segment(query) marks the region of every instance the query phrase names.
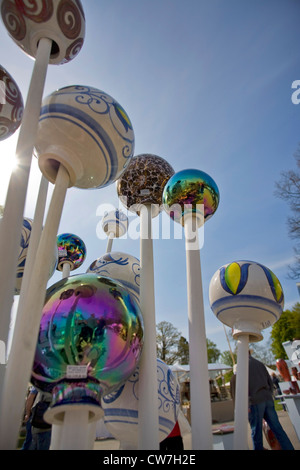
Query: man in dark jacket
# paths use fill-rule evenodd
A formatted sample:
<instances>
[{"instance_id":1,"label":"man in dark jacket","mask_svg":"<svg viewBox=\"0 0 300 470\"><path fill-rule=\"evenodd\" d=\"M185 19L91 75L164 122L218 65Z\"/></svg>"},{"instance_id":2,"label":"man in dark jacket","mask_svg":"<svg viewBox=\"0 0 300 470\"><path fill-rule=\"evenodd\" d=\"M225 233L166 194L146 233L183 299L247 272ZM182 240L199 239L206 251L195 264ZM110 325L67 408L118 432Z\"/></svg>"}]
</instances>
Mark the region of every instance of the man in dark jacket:
<instances>
[{"instance_id":1,"label":"man in dark jacket","mask_svg":"<svg viewBox=\"0 0 300 470\"><path fill-rule=\"evenodd\" d=\"M249 354L249 421L251 428L251 434L254 450L263 450L263 419L266 421L276 437L281 446L282 450L294 450L293 446L280 423L274 406L273 391L273 385L272 380L265 366L259 361L255 359Z\"/></svg>"}]
</instances>

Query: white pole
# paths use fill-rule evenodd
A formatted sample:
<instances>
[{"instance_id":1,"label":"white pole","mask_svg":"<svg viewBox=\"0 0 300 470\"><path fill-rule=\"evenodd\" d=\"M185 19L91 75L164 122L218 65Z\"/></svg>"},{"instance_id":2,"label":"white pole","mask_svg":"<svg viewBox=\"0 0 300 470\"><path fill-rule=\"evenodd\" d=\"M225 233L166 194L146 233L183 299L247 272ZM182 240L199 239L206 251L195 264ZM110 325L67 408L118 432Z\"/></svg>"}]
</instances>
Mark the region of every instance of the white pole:
<instances>
[{"instance_id":1,"label":"white pole","mask_svg":"<svg viewBox=\"0 0 300 470\"><path fill-rule=\"evenodd\" d=\"M112 249L113 240L114 238L114 234L113 232L109 232L107 245L106 252L106 253L110 253Z\"/></svg>"},{"instance_id":2,"label":"white pole","mask_svg":"<svg viewBox=\"0 0 300 470\"><path fill-rule=\"evenodd\" d=\"M29 245L27 253L24 273L21 286L19 304L18 309L18 313L21 309L25 298L28 294L28 289L30 280L37 251L42 232L45 209L47 197L48 188L49 184L48 180L42 175L40 183L39 193L38 194L35 212L30 237ZM16 321L17 323L17 316Z\"/></svg>"},{"instance_id":3,"label":"white pole","mask_svg":"<svg viewBox=\"0 0 300 470\"><path fill-rule=\"evenodd\" d=\"M52 424L51 433L51 437L50 450L61 450L61 440L62 426L57 424Z\"/></svg>"},{"instance_id":4,"label":"white pole","mask_svg":"<svg viewBox=\"0 0 300 470\"><path fill-rule=\"evenodd\" d=\"M89 412L84 405L79 405L74 407L70 404L70 410L65 411L64 416L60 438L61 438L60 447L61 450L91 450L90 445L90 433L89 416Z\"/></svg>"},{"instance_id":5,"label":"white pole","mask_svg":"<svg viewBox=\"0 0 300 470\"><path fill-rule=\"evenodd\" d=\"M51 261L52 257L66 193L69 183L69 175L64 167L60 164L45 225L38 248L29 286L29 294L26 298L22 310L22 316L18 317L13 336L11 349L6 372L0 410L0 449L15 449L18 436L20 422L24 406L24 401L33 363L39 329L41 313L43 308Z\"/></svg>"},{"instance_id":6,"label":"white pole","mask_svg":"<svg viewBox=\"0 0 300 470\"><path fill-rule=\"evenodd\" d=\"M62 278L65 278L70 276L71 267L70 263L66 262L63 265Z\"/></svg>"},{"instance_id":7,"label":"white pole","mask_svg":"<svg viewBox=\"0 0 300 470\"><path fill-rule=\"evenodd\" d=\"M241 334L238 338L237 343L237 368L236 377L235 410L234 439L234 450L248 450L248 404L249 362L249 336Z\"/></svg>"},{"instance_id":8,"label":"white pole","mask_svg":"<svg viewBox=\"0 0 300 470\"><path fill-rule=\"evenodd\" d=\"M139 433L138 448L144 450L159 450L159 431L157 373L156 331L155 314L154 277L153 253L151 205L142 205L140 212L140 304L144 322L144 344L139 367L139 405L138 409L139 423Z\"/></svg>"},{"instance_id":9,"label":"white pole","mask_svg":"<svg viewBox=\"0 0 300 470\"><path fill-rule=\"evenodd\" d=\"M186 248L187 287L189 329L190 378L191 412L192 442L192 450L208 450L212 449L213 440L212 437L212 422L208 366L204 311L202 282L200 256L199 242L198 237L198 226L194 231L192 226L197 224L196 220L193 220L192 216L186 216L184 225Z\"/></svg>"},{"instance_id":10,"label":"white pole","mask_svg":"<svg viewBox=\"0 0 300 470\"><path fill-rule=\"evenodd\" d=\"M52 41L46 38L40 40L25 107L19 134L16 150L16 156L18 160L18 169L12 172L8 188L3 216L0 231L0 257L1 261L0 280L0 299L1 305L0 328L0 340L7 344L16 273L19 243L20 243L22 223L32 156L35 142L43 92L49 58L51 49ZM0 363L0 401L3 384L3 380L5 372L5 365Z\"/></svg>"}]
</instances>

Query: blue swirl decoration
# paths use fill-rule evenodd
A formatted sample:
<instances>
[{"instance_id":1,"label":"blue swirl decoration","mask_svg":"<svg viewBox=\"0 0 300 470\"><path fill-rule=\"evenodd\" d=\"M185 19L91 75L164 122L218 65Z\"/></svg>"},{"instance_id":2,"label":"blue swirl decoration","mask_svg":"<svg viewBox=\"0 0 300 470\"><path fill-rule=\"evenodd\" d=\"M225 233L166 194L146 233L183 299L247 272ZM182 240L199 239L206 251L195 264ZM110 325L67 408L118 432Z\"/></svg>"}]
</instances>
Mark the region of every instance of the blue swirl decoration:
<instances>
[{"instance_id":1,"label":"blue swirl decoration","mask_svg":"<svg viewBox=\"0 0 300 470\"><path fill-rule=\"evenodd\" d=\"M21 284L24 272L26 260L27 253L29 245L33 221L28 218L24 218L22 227L20 243L19 249L17 269L16 273L16 277L15 294L19 294L20 292Z\"/></svg>"},{"instance_id":2,"label":"blue swirl decoration","mask_svg":"<svg viewBox=\"0 0 300 470\"><path fill-rule=\"evenodd\" d=\"M119 255L117 251L116 253L107 253L93 262L88 269L87 272L98 273L96 274L109 277L113 277L124 285L124 287L128 288L139 302L140 273L140 267L139 260L133 256ZM120 270L115 270L118 266Z\"/></svg>"},{"instance_id":3,"label":"blue swirl decoration","mask_svg":"<svg viewBox=\"0 0 300 470\"><path fill-rule=\"evenodd\" d=\"M62 88L54 93L49 97L50 101L44 103L41 109L40 116L40 123L46 119L59 119L78 127L80 131L86 133L94 142L98 147L99 153L104 160L106 169L102 182L99 187L104 187L109 185L119 177L120 173L120 163L122 170L127 167L134 152L134 134L131 122L127 114L120 104L109 95L98 89L86 86L71 86ZM101 116L105 117L106 124L101 120ZM110 123L110 126L107 125L107 119Z\"/></svg>"}]
</instances>

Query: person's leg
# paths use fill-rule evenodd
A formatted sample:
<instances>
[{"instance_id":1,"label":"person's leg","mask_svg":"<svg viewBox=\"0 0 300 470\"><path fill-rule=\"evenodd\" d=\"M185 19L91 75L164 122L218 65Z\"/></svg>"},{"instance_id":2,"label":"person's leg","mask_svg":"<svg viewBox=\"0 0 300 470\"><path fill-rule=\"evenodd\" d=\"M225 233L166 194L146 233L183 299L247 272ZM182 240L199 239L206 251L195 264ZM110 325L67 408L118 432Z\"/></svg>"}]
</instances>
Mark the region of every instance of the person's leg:
<instances>
[{"instance_id":1,"label":"person's leg","mask_svg":"<svg viewBox=\"0 0 300 470\"><path fill-rule=\"evenodd\" d=\"M284 450L293 450L294 448L291 442L283 428L280 422L276 411L274 405L273 401L267 401L266 405L264 417L265 420L268 424L275 435L283 451Z\"/></svg>"},{"instance_id":2,"label":"person's leg","mask_svg":"<svg viewBox=\"0 0 300 470\"><path fill-rule=\"evenodd\" d=\"M253 450L263 450L263 434L262 421L264 413L264 403L254 405L250 405L249 410L249 421L251 429L251 436L253 444Z\"/></svg>"},{"instance_id":3,"label":"person's leg","mask_svg":"<svg viewBox=\"0 0 300 470\"><path fill-rule=\"evenodd\" d=\"M46 431L38 433L38 443L37 450L49 450L50 446L51 438L51 431Z\"/></svg>"}]
</instances>

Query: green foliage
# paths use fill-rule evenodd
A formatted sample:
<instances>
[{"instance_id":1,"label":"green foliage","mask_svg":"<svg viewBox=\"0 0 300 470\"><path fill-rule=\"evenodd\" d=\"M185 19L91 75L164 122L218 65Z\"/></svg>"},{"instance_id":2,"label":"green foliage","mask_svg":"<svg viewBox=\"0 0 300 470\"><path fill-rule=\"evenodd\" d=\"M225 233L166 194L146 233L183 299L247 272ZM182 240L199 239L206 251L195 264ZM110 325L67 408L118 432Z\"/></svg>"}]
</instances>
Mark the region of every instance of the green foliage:
<instances>
[{"instance_id":1,"label":"green foliage","mask_svg":"<svg viewBox=\"0 0 300 470\"><path fill-rule=\"evenodd\" d=\"M208 361L209 363L213 363L217 362L221 354L220 350L218 350L216 344L210 340L208 338L207 340L207 349Z\"/></svg>"},{"instance_id":2,"label":"green foliage","mask_svg":"<svg viewBox=\"0 0 300 470\"><path fill-rule=\"evenodd\" d=\"M271 335L272 340L271 347L272 352L276 359L287 359L287 356L283 347L282 343L286 341L292 341L300 338L300 303L296 303L292 310L285 310L282 314L277 322L273 325Z\"/></svg>"}]
</instances>

